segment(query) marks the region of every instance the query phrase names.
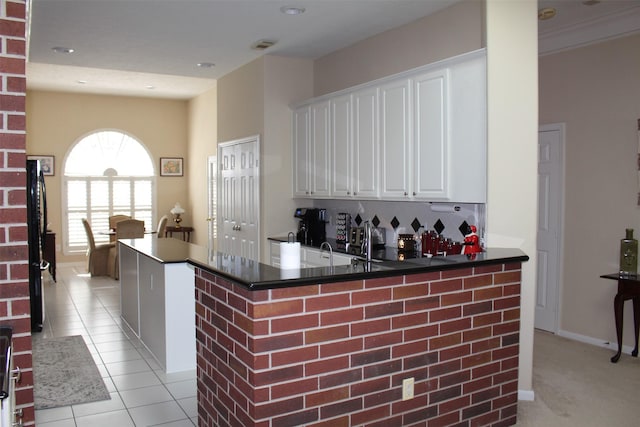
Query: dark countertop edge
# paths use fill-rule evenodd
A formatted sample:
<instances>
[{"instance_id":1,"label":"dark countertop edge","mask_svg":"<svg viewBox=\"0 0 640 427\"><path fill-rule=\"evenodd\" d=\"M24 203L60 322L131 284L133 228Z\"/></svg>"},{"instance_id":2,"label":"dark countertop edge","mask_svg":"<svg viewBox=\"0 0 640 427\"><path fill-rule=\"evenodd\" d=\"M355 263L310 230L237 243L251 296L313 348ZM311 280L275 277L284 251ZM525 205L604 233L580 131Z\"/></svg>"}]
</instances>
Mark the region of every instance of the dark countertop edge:
<instances>
[{"instance_id":1,"label":"dark countertop edge","mask_svg":"<svg viewBox=\"0 0 640 427\"><path fill-rule=\"evenodd\" d=\"M212 263L221 262L230 256L217 252L210 252L207 248L177 239L158 238L154 236L146 236L141 239L120 239L120 243L151 259L163 264L186 263L221 277L251 290L271 289L356 280L381 278L404 275L469 268L486 265L504 264L529 261L529 257L518 248L489 248L484 252L477 255L477 259L470 259L465 255L455 255L446 257L420 258L402 261L384 261L371 263L371 271L353 271L363 267L361 263L357 267L349 266L303 268L294 273L292 278L281 278L288 271L269 265L249 260L246 266L243 258L238 258L240 266L236 265L229 267L223 264L212 265Z\"/></svg>"},{"instance_id":2,"label":"dark countertop edge","mask_svg":"<svg viewBox=\"0 0 640 427\"><path fill-rule=\"evenodd\" d=\"M236 276L214 268L189 258L188 263L252 290L261 290L330 283L356 280L381 278L405 275L470 268L488 265L505 264L528 261L529 257L518 249L511 249L505 248L514 255L488 259L472 260L467 260L432 266L426 266L407 262L391 261L378 263L387 269L365 272L334 274L321 274L330 272L330 267L320 267L304 269L310 271L318 271L320 275L290 279L266 280L258 282L247 282ZM267 268L276 268L271 266L262 264ZM514 252L520 252L517 256Z\"/></svg>"}]
</instances>

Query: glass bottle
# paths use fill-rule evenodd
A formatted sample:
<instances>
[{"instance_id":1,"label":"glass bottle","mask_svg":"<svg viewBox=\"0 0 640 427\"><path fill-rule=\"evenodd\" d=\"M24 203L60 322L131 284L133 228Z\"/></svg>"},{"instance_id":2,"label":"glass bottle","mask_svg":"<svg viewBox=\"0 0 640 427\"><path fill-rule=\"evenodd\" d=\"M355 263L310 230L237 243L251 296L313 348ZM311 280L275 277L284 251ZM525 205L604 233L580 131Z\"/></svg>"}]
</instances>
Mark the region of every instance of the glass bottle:
<instances>
[{"instance_id":1,"label":"glass bottle","mask_svg":"<svg viewBox=\"0 0 640 427\"><path fill-rule=\"evenodd\" d=\"M625 238L621 240L620 247L620 274L627 275L637 275L638 255L638 241L633 238L633 229L626 229L626 234Z\"/></svg>"}]
</instances>

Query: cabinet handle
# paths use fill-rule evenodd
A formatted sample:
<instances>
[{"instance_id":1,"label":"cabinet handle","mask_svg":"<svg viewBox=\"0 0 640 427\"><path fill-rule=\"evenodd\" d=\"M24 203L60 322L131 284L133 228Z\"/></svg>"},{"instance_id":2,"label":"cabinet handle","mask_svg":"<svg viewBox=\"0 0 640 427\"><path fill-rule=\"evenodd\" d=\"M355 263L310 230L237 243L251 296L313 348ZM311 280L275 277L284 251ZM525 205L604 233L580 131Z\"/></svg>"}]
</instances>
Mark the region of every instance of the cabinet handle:
<instances>
[{"instance_id":1,"label":"cabinet handle","mask_svg":"<svg viewBox=\"0 0 640 427\"><path fill-rule=\"evenodd\" d=\"M415 192L413 192L413 196L416 196L418 194Z\"/></svg>"},{"instance_id":2,"label":"cabinet handle","mask_svg":"<svg viewBox=\"0 0 640 427\"><path fill-rule=\"evenodd\" d=\"M405 190L404 195L405 196L409 195L408 194Z\"/></svg>"},{"instance_id":3,"label":"cabinet handle","mask_svg":"<svg viewBox=\"0 0 640 427\"><path fill-rule=\"evenodd\" d=\"M348 195L350 195L350 192L348 191L345 193Z\"/></svg>"}]
</instances>

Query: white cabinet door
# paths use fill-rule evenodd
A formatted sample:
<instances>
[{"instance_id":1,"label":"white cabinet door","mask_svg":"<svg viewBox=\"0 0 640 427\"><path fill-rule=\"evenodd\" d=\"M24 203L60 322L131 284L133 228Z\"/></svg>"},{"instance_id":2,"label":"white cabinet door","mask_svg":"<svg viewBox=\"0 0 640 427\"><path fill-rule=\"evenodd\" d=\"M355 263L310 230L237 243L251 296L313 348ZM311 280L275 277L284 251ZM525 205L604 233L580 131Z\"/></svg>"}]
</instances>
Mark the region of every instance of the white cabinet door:
<instances>
[{"instance_id":1,"label":"white cabinet door","mask_svg":"<svg viewBox=\"0 0 640 427\"><path fill-rule=\"evenodd\" d=\"M414 112L414 131L413 135L414 143L414 185L413 196L418 199L441 200L448 200L450 196L449 191L449 152L448 93L449 75L448 70L444 69L418 75L413 78Z\"/></svg>"},{"instance_id":2,"label":"white cabinet door","mask_svg":"<svg viewBox=\"0 0 640 427\"><path fill-rule=\"evenodd\" d=\"M309 151L310 129L310 106L304 106L294 110L293 115L293 169L294 173L293 178L293 193L294 197L305 197L309 195L310 189L309 177L310 173L310 155Z\"/></svg>"},{"instance_id":3,"label":"white cabinet door","mask_svg":"<svg viewBox=\"0 0 640 427\"><path fill-rule=\"evenodd\" d=\"M139 300L138 275L138 257L137 252L127 246L118 243L119 247L119 270L120 290L121 312L121 317L138 336L140 334L139 321L139 312L138 308Z\"/></svg>"},{"instance_id":4,"label":"white cabinet door","mask_svg":"<svg viewBox=\"0 0 640 427\"><path fill-rule=\"evenodd\" d=\"M323 101L310 106L311 124L311 128L309 146L309 151L311 155L310 164L310 174L309 178L310 186L309 193L311 197L325 197L330 195L330 186L331 170L330 163L331 159L330 152L330 105L329 101Z\"/></svg>"},{"instance_id":5,"label":"white cabinet door","mask_svg":"<svg viewBox=\"0 0 640 427\"><path fill-rule=\"evenodd\" d=\"M354 113L353 154L353 180L352 185L354 198L375 199L379 196L378 174L379 169L378 138L378 87L370 87L357 92L353 93Z\"/></svg>"},{"instance_id":6,"label":"white cabinet door","mask_svg":"<svg viewBox=\"0 0 640 427\"><path fill-rule=\"evenodd\" d=\"M139 307L140 313L140 338L159 361L163 367L166 367L166 344L165 311L165 285L164 268L162 264L145 256L140 255L138 258L139 267L140 301Z\"/></svg>"},{"instance_id":7,"label":"white cabinet door","mask_svg":"<svg viewBox=\"0 0 640 427\"><path fill-rule=\"evenodd\" d=\"M275 267L279 267L280 265L280 243L278 242L272 242L274 241L270 242L270 264Z\"/></svg>"},{"instance_id":8,"label":"white cabinet door","mask_svg":"<svg viewBox=\"0 0 640 427\"><path fill-rule=\"evenodd\" d=\"M410 109L410 79L404 78L380 86L379 98L380 102L380 137L379 141L381 170L380 185L380 194L382 198L406 198L410 196L412 171L410 162L411 148Z\"/></svg>"},{"instance_id":9,"label":"white cabinet door","mask_svg":"<svg viewBox=\"0 0 640 427\"><path fill-rule=\"evenodd\" d=\"M347 94L331 99L331 132L332 178L331 182L332 186L331 192L332 196L339 198L350 197L352 190L351 186L352 166L352 98L351 94Z\"/></svg>"},{"instance_id":10,"label":"white cabinet door","mask_svg":"<svg viewBox=\"0 0 640 427\"><path fill-rule=\"evenodd\" d=\"M450 156L452 168L450 187L451 198L458 202L479 203L486 203L487 183L487 130L486 61L485 55L481 55L454 65L450 69L451 81L450 88L451 116L450 131L451 149Z\"/></svg>"}]
</instances>

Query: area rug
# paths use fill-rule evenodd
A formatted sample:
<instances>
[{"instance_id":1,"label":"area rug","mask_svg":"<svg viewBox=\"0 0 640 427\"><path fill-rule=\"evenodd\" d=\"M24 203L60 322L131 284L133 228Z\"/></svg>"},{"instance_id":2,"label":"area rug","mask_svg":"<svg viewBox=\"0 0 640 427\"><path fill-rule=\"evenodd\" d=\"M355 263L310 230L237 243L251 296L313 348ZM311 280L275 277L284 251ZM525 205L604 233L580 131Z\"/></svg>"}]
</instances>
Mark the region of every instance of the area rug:
<instances>
[{"instance_id":1,"label":"area rug","mask_svg":"<svg viewBox=\"0 0 640 427\"><path fill-rule=\"evenodd\" d=\"M35 409L44 409L109 399L110 396L99 371L88 349L82 336L68 336L56 338L38 338L33 340L33 355L34 397Z\"/></svg>"}]
</instances>

